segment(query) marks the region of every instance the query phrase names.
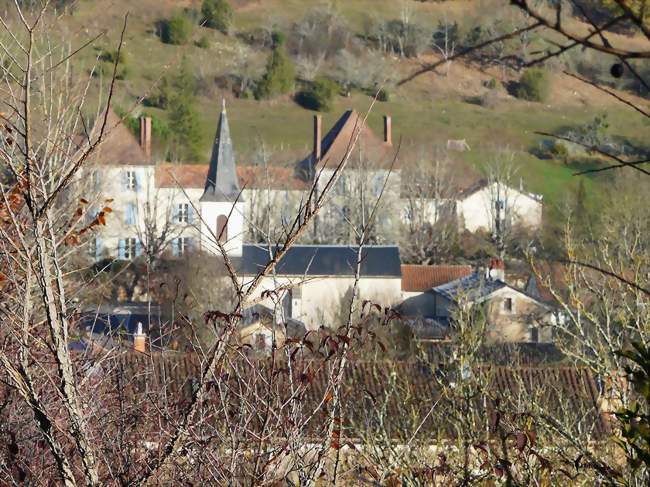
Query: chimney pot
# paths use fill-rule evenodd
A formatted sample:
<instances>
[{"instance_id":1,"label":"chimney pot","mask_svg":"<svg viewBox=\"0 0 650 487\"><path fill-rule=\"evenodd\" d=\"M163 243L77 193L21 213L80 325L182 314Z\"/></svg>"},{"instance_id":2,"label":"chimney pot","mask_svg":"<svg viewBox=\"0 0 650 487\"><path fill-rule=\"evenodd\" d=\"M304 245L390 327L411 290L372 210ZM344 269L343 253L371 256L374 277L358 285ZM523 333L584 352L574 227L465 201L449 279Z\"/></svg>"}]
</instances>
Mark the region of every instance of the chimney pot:
<instances>
[{"instance_id":1,"label":"chimney pot","mask_svg":"<svg viewBox=\"0 0 650 487\"><path fill-rule=\"evenodd\" d=\"M133 337L134 341L133 346L134 350L138 352L145 353L147 348L146 346L147 334L143 332L143 324L139 321L137 325L137 330Z\"/></svg>"},{"instance_id":2,"label":"chimney pot","mask_svg":"<svg viewBox=\"0 0 650 487\"><path fill-rule=\"evenodd\" d=\"M391 116L386 115L383 117L384 123L384 143L389 144L387 145L392 145L392 120Z\"/></svg>"},{"instance_id":3,"label":"chimney pot","mask_svg":"<svg viewBox=\"0 0 650 487\"><path fill-rule=\"evenodd\" d=\"M148 160L151 156L151 143L152 121L150 117L143 117L145 116L139 118L140 128L140 146L144 151Z\"/></svg>"},{"instance_id":4,"label":"chimney pot","mask_svg":"<svg viewBox=\"0 0 650 487\"><path fill-rule=\"evenodd\" d=\"M321 115L314 115L313 139L313 150L314 162L320 162L322 155L322 119Z\"/></svg>"}]
</instances>

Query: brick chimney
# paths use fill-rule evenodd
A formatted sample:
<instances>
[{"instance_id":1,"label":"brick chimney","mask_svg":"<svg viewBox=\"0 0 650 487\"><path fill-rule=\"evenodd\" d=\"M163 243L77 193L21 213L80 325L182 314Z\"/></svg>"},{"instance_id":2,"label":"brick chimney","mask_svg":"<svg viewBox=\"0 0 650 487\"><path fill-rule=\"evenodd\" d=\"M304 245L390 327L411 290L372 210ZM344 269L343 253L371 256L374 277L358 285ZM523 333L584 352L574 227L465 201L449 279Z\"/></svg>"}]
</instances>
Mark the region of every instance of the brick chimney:
<instances>
[{"instance_id":1,"label":"brick chimney","mask_svg":"<svg viewBox=\"0 0 650 487\"><path fill-rule=\"evenodd\" d=\"M139 120L140 136L140 140L139 140L141 148L143 149L148 159L151 157L151 145L152 121L150 117L140 117Z\"/></svg>"},{"instance_id":2,"label":"brick chimney","mask_svg":"<svg viewBox=\"0 0 650 487\"><path fill-rule=\"evenodd\" d=\"M488 277L491 279L500 281L505 282L505 264L503 260L499 258L490 258L488 266Z\"/></svg>"},{"instance_id":3,"label":"brick chimney","mask_svg":"<svg viewBox=\"0 0 650 487\"><path fill-rule=\"evenodd\" d=\"M318 115L314 115L313 138L313 152L314 162L320 161L322 157L322 119L321 115L316 114Z\"/></svg>"},{"instance_id":4,"label":"brick chimney","mask_svg":"<svg viewBox=\"0 0 650 487\"><path fill-rule=\"evenodd\" d=\"M143 332L143 324L139 321L137 325L137 330L133 337L134 343L133 341L133 346L134 350L138 352L145 353L147 348L146 344L147 338L147 334Z\"/></svg>"},{"instance_id":5,"label":"brick chimney","mask_svg":"<svg viewBox=\"0 0 650 487\"><path fill-rule=\"evenodd\" d=\"M392 120L391 116L387 115L384 115L383 119L384 125L384 143L389 144L387 145L392 145Z\"/></svg>"}]
</instances>

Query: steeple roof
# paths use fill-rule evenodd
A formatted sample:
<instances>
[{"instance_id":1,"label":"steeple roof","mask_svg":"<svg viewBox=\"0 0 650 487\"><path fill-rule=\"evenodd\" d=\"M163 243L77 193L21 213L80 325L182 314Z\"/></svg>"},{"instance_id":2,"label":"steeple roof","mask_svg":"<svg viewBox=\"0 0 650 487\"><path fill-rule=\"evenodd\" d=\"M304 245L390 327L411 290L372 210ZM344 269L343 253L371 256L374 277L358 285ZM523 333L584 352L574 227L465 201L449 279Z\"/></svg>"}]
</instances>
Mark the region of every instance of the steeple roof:
<instances>
[{"instance_id":1,"label":"steeple roof","mask_svg":"<svg viewBox=\"0 0 650 487\"><path fill-rule=\"evenodd\" d=\"M203 195L200 199L201 202L234 202L240 194L240 188L235 163L235 157L230 132L226 109L224 100L222 103L222 109L214 144ZM239 201L243 201L240 196Z\"/></svg>"}]
</instances>

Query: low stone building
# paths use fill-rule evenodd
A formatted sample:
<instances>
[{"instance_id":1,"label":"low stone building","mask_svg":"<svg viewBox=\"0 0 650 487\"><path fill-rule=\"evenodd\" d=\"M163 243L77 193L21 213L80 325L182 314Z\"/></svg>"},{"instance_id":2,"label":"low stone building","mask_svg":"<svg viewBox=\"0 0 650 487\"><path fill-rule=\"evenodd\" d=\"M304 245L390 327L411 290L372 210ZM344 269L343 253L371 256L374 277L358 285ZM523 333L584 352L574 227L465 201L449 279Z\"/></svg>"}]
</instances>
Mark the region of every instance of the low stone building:
<instances>
[{"instance_id":1,"label":"low stone building","mask_svg":"<svg viewBox=\"0 0 650 487\"><path fill-rule=\"evenodd\" d=\"M406 317L430 320L438 326L452 326L459 312L477 311L479 306L486 325L486 338L492 342L552 342L552 324L557 318L557 313L554 308L511 286L505 282L502 262L494 259L493 265L484 272L475 272L408 298L402 302L399 308L401 313Z\"/></svg>"}]
</instances>

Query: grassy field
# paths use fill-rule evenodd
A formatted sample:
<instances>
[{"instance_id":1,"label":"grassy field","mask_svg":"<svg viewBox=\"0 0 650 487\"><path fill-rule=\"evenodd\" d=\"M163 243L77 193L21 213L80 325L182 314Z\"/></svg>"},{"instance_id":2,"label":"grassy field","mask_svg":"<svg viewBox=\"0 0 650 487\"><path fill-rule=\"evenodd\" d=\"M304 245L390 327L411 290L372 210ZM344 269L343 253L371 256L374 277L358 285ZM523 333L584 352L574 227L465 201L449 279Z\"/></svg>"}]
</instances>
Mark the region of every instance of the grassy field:
<instances>
[{"instance_id":1,"label":"grassy field","mask_svg":"<svg viewBox=\"0 0 650 487\"><path fill-rule=\"evenodd\" d=\"M506 95L502 88L503 100L493 109L466 102L468 96L484 93L483 82L495 75L458 63L452 66L452 75L429 74L392 92L390 102L377 103L369 117L370 126L381 134L381 116L389 113L393 118L394 140L401 140L405 146L418 144L428 146L444 144L448 138L465 138L473 149L459 157L479 170L505 146L517 152L516 159L526 187L543 195L550 205L560 204L564 195L575 183L572 174L578 168L535 157L528 151L542 141L535 131L554 131L564 127L576 127L607 111L612 134L643 144L648 127L640 116L595 94L581 103L572 102L571 91L576 87L557 77L553 96L546 105L520 101ZM114 0L108 9L103 1L80 1L73 16L64 18L66 39L75 44L104 28L107 32L98 49L83 52L82 69L88 70L101 50L115 45L120 34L124 12L129 11L125 49L128 59L128 75L124 81L119 81L116 102L121 109L129 109L138 98L150 91L158 79L165 74L172 75L182 59L186 58L202 85L197 101L205 150L203 162L207 162L222 96L227 96L233 137L241 162L249 160L261 139L276 154L275 161L290 162L309 152L311 145L311 112L302 108L288 97L272 101L234 99L214 86L214 77L231 71L238 58L246 56L260 73L268 53L251 49L234 35L226 36L209 29L195 27L192 43L185 46L164 45L155 34L155 23L184 7L200 7L200 1L143 0L129 3L124 0ZM468 18L505 4L497 0L472 0L440 3L402 2L391 0L349 0L334 2L295 0L236 0L235 29L240 32L270 25L285 27L298 20L316 6L330 5L337 9L354 31L361 32L369 18L398 19L403 13L403 5L409 4L411 17L421 23L433 24L442 18L455 19ZM347 108L367 112L372 99L364 93L353 93L349 98L337 97L331 112L323 114L325 131ZM418 66L418 62L390 59L393 78L400 78ZM211 42L208 49L200 49L193 43L205 36ZM158 109L146 108L149 112L164 119L167 115ZM600 183L600 179L589 180L588 188Z\"/></svg>"}]
</instances>

